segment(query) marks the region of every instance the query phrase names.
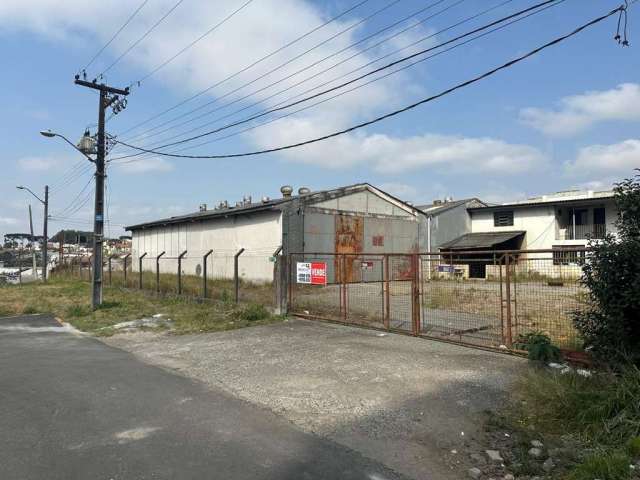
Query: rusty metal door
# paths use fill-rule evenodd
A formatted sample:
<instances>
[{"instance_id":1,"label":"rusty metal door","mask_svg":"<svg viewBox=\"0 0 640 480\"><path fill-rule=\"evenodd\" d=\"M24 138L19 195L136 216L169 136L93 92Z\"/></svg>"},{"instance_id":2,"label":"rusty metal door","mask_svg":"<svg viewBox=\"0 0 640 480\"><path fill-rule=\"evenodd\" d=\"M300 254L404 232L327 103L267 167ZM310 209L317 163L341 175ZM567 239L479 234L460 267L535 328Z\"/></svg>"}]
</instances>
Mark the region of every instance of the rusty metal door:
<instances>
[{"instance_id":1,"label":"rusty metal door","mask_svg":"<svg viewBox=\"0 0 640 480\"><path fill-rule=\"evenodd\" d=\"M340 254L348 254L344 256L335 256L335 263L336 281L340 283L348 283L360 280L360 268L354 268L355 254L361 253L364 240L364 218L355 216L335 215L335 253Z\"/></svg>"}]
</instances>

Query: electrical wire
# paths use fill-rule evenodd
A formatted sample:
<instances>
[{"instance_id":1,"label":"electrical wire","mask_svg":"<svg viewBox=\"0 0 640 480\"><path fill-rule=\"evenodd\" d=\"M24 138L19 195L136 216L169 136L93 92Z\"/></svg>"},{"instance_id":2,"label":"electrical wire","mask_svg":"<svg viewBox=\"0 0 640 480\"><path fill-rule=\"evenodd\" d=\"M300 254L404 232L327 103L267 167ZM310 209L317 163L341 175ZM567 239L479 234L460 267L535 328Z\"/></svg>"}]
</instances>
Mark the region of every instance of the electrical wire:
<instances>
[{"instance_id":1,"label":"electrical wire","mask_svg":"<svg viewBox=\"0 0 640 480\"><path fill-rule=\"evenodd\" d=\"M144 0L132 14L128 18L125 22L113 35L110 39L91 59L78 73L85 71L90 67L93 63L103 52L127 26L139 12L148 2L148 0Z\"/></svg>"},{"instance_id":2,"label":"electrical wire","mask_svg":"<svg viewBox=\"0 0 640 480\"><path fill-rule=\"evenodd\" d=\"M342 83L338 85L285 105L273 108L247 118L204 133L173 142L157 147L153 151L157 149L164 148L189 142L221 131L241 124L246 123L270 114L287 109L300 104L355 83L363 79L399 64L420 56L432 51L483 31L512 19L518 17L547 5L553 4L558 2L558 0L546 0L531 7L519 11L494 21L431 47L419 51L394 61L370 71L351 80ZM126 145L122 140L117 142ZM138 150L145 151L145 149L137 148Z\"/></svg>"},{"instance_id":3,"label":"electrical wire","mask_svg":"<svg viewBox=\"0 0 640 480\"><path fill-rule=\"evenodd\" d=\"M409 64L386 74L342 92L299 109L261 123L212 140L178 150L172 153L177 153L189 150L230 138L291 116L337 98L368 85L388 77L422 62L440 55L507 27L555 6L566 0L559 0L559 3L548 5L540 10L532 12L525 16L516 19L506 24L502 25L464 41L454 45L446 49L423 58ZM131 160L123 163L129 163L135 160ZM137 155L150 155L142 153ZM136 156L132 154L130 157Z\"/></svg>"},{"instance_id":4,"label":"electrical wire","mask_svg":"<svg viewBox=\"0 0 640 480\"><path fill-rule=\"evenodd\" d=\"M79 169L65 180L62 184L58 185L53 191L58 191L74 183L81 178L87 173L93 169L93 164L87 164Z\"/></svg>"},{"instance_id":5,"label":"electrical wire","mask_svg":"<svg viewBox=\"0 0 640 480\"><path fill-rule=\"evenodd\" d=\"M59 211L51 215L55 216L62 216L75 207L77 201L87 189L91 183L94 177L91 175L86 183L80 191L71 201L67 206Z\"/></svg>"},{"instance_id":6,"label":"electrical wire","mask_svg":"<svg viewBox=\"0 0 640 480\"><path fill-rule=\"evenodd\" d=\"M233 17L255 0L247 0L247 1L208 30L175 54L160 64L138 80L132 83L130 87L135 84L139 85L146 80L191 48Z\"/></svg>"},{"instance_id":7,"label":"electrical wire","mask_svg":"<svg viewBox=\"0 0 640 480\"><path fill-rule=\"evenodd\" d=\"M134 42L119 56L104 70L100 73L99 78L103 77L107 72L117 64L140 43L162 23L178 6L184 2L184 0L178 0L162 17L139 38Z\"/></svg>"},{"instance_id":8,"label":"electrical wire","mask_svg":"<svg viewBox=\"0 0 640 480\"><path fill-rule=\"evenodd\" d=\"M232 79L243 73L300 41L319 30L339 19L364 4L371 0L362 0L346 10L345 10L300 36L255 61L203 90L200 91L170 107L154 115L122 132L118 134L122 136L159 117L203 95L212 89L227 81Z\"/></svg>"},{"instance_id":9,"label":"electrical wire","mask_svg":"<svg viewBox=\"0 0 640 480\"><path fill-rule=\"evenodd\" d=\"M429 19L460 3L460 1L422 20L348 57L333 65L290 86L232 112L216 118L198 126L164 139L163 143L196 131L242 112L250 108L261 104L331 70L355 57L392 39ZM514 0L507 0L500 3L431 34L423 37L403 47L372 60L344 74L340 75L279 102L273 106L277 107L283 105L299 97L344 78L384 59L399 53L425 41L501 7ZM273 85L273 84L234 100L189 120L151 135L151 137L165 133L173 129L196 120L227 107L256 94ZM156 142L144 147L155 147L163 142Z\"/></svg>"},{"instance_id":10,"label":"electrical wire","mask_svg":"<svg viewBox=\"0 0 640 480\"><path fill-rule=\"evenodd\" d=\"M463 88L478 82L533 56L550 47L560 43L576 35L586 29L604 20L621 11L624 7L617 8L578 27L569 33L559 37L480 75L458 84L437 94L420 100L414 103L375 118L326 135L301 142L273 148L241 153L216 155L185 155L171 154L154 150L148 150L124 143L125 146L157 155L181 158L205 158L210 159L233 158L251 156L281 151L308 145L339 136L393 117L422 105L436 100Z\"/></svg>"},{"instance_id":11,"label":"electrical wire","mask_svg":"<svg viewBox=\"0 0 640 480\"><path fill-rule=\"evenodd\" d=\"M245 88L252 85L313 51L367 21L386 10L401 0L396 0L346 28L310 48L253 79L193 109L183 113L174 118L164 122L136 136L136 138L188 116L224 99ZM438 0L430 4L382 29L375 32L343 48L338 51L319 60L281 79L276 81L264 88L268 88L278 83L282 82L327 60L366 41L375 36L400 24L441 3L446 0ZM458 0L457 4L466 0ZM134 140L130 137L129 141Z\"/></svg>"}]
</instances>

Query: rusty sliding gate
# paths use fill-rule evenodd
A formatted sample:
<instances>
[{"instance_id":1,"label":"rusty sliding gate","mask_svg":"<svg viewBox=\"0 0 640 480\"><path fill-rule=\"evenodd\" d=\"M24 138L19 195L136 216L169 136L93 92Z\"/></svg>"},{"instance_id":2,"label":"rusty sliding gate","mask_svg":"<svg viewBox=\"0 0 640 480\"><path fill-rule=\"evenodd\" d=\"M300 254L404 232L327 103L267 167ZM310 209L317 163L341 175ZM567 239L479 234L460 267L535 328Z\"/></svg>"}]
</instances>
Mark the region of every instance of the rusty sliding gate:
<instances>
[{"instance_id":1,"label":"rusty sliding gate","mask_svg":"<svg viewBox=\"0 0 640 480\"><path fill-rule=\"evenodd\" d=\"M521 336L529 332L541 331L549 335L556 344L567 350L579 350L580 343L572 321L573 312L585 307L585 292L580 283L581 267L588 255L586 249L555 250L479 251L405 254L325 253L289 254L288 259L288 304L290 313L308 318L321 319L490 348L513 349ZM322 262L327 266L327 285L309 285L296 283L296 266L298 262Z\"/></svg>"}]
</instances>

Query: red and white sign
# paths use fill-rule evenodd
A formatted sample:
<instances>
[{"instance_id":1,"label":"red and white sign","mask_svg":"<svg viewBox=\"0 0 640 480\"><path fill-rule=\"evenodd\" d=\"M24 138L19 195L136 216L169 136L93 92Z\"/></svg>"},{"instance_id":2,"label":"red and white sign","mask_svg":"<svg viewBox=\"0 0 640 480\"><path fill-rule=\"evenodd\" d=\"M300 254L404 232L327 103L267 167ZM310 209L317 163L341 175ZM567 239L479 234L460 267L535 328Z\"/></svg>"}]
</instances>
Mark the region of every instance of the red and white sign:
<instances>
[{"instance_id":1,"label":"red and white sign","mask_svg":"<svg viewBox=\"0 0 640 480\"><path fill-rule=\"evenodd\" d=\"M327 281L327 266L325 262L297 262L297 283L317 285L326 285Z\"/></svg>"}]
</instances>

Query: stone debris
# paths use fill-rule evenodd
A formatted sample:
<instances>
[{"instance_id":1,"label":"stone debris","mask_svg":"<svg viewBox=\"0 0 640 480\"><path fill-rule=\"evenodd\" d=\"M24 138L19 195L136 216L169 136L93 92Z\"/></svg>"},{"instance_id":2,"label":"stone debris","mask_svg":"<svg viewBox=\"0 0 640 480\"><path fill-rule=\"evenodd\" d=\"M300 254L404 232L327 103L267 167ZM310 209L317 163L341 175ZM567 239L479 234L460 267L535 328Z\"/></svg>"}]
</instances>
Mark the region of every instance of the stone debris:
<instances>
[{"instance_id":1,"label":"stone debris","mask_svg":"<svg viewBox=\"0 0 640 480\"><path fill-rule=\"evenodd\" d=\"M533 457L534 458L539 458L542 456L543 452L541 448L533 447L528 452L529 456Z\"/></svg>"},{"instance_id":2,"label":"stone debris","mask_svg":"<svg viewBox=\"0 0 640 480\"><path fill-rule=\"evenodd\" d=\"M476 463L481 465L485 465L486 464L486 460L485 457L478 453L474 453L470 455L470 458Z\"/></svg>"},{"instance_id":3,"label":"stone debris","mask_svg":"<svg viewBox=\"0 0 640 480\"><path fill-rule=\"evenodd\" d=\"M547 458L544 462L542 466L542 469L546 472L548 473L556 466L551 458Z\"/></svg>"},{"instance_id":4,"label":"stone debris","mask_svg":"<svg viewBox=\"0 0 640 480\"><path fill-rule=\"evenodd\" d=\"M492 462L502 463L504 461L499 451L497 450L486 450L485 452L486 454Z\"/></svg>"},{"instance_id":5,"label":"stone debris","mask_svg":"<svg viewBox=\"0 0 640 480\"><path fill-rule=\"evenodd\" d=\"M468 475L475 480L479 479L482 475L482 471L478 468L477 467L473 467L468 470Z\"/></svg>"},{"instance_id":6,"label":"stone debris","mask_svg":"<svg viewBox=\"0 0 640 480\"><path fill-rule=\"evenodd\" d=\"M515 480L515 479L514 475L510 474L506 474L503 478L503 480Z\"/></svg>"},{"instance_id":7,"label":"stone debris","mask_svg":"<svg viewBox=\"0 0 640 480\"><path fill-rule=\"evenodd\" d=\"M168 318L164 318L164 315L158 314L151 317L142 318L130 321L121 322L116 324L111 327L116 330L130 330L142 328L147 328L170 327L173 325L173 321Z\"/></svg>"},{"instance_id":8,"label":"stone debris","mask_svg":"<svg viewBox=\"0 0 640 480\"><path fill-rule=\"evenodd\" d=\"M537 440L532 440L530 443L532 447L539 448L543 448L544 444L541 441Z\"/></svg>"}]
</instances>

